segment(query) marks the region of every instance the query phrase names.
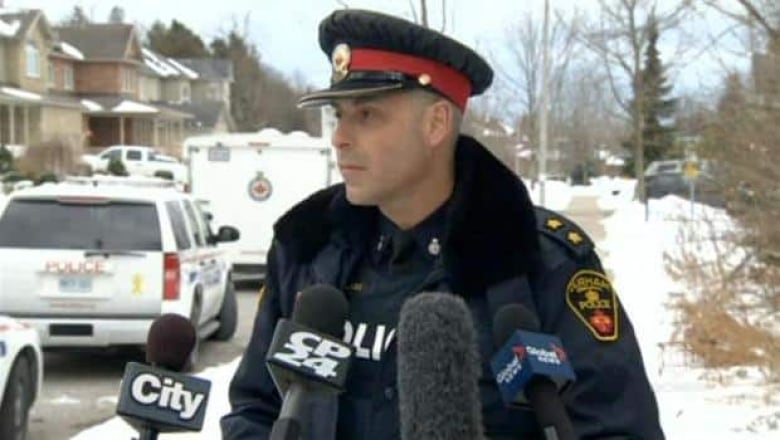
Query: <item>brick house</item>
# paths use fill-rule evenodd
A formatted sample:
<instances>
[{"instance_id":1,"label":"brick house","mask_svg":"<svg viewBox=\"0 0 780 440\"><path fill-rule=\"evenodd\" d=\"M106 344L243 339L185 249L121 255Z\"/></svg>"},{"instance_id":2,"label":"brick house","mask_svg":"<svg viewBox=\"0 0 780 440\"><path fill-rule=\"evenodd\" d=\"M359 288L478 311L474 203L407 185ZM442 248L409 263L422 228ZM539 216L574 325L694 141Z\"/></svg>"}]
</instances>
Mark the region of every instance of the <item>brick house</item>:
<instances>
[{"instance_id":1,"label":"brick house","mask_svg":"<svg viewBox=\"0 0 780 440\"><path fill-rule=\"evenodd\" d=\"M180 59L168 58L145 47L143 50L145 65L141 70L141 97L159 107L190 114L193 117L185 122L184 132L186 136L234 131L235 123L230 113L230 86L233 81L232 63L228 60L216 59Z\"/></svg>"},{"instance_id":2,"label":"brick house","mask_svg":"<svg viewBox=\"0 0 780 440\"><path fill-rule=\"evenodd\" d=\"M154 146L174 153L185 136L185 121L192 118L191 114L173 109L153 105L145 99L149 93L141 79L146 66L140 39L134 26L123 24L90 24L77 27L62 27L56 29L61 41L77 49L84 57L75 64L75 91L84 103L89 136L87 142L88 147L104 147L115 144L136 144Z\"/></svg>"},{"instance_id":3,"label":"brick house","mask_svg":"<svg viewBox=\"0 0 780 440\"><path fill-rule=\"evenodd\" d=\"M138 144L156 147L176 155L184 138L191 135L231 131L236 127L230 115L230 86L233 81L233 66L228 60L196 59L176 60L162 56L142 47L138 32L131 24L90 24L82 26L52 28L41 10L19 10L0 7L0 144L27 146L56 141L58 145L65 144L78 151L102 148L113 144Z\"/></svg>"}]
</instances>

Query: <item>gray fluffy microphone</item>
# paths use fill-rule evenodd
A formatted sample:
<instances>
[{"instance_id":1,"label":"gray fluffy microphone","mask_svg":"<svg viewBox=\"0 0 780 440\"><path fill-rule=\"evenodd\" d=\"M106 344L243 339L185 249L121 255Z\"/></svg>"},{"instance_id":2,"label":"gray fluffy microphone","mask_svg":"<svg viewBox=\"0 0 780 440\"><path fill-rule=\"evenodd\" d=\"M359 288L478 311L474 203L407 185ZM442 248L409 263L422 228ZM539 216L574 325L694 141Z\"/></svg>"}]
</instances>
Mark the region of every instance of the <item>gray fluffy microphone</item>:
<instances>
[{"instance_id":1,"label":"gray fluffy microphone","mask_svg":"<svg viewBox=\"0 0 780 440\"><path fill-rule=\"evenodd\" d=\"M461 298L447 293L421 293L406 301L402 308L397 332L399 404L402 440L484 440L478 380L481 375L476 333L469 309Z\"/></svg>"}]
</instances>

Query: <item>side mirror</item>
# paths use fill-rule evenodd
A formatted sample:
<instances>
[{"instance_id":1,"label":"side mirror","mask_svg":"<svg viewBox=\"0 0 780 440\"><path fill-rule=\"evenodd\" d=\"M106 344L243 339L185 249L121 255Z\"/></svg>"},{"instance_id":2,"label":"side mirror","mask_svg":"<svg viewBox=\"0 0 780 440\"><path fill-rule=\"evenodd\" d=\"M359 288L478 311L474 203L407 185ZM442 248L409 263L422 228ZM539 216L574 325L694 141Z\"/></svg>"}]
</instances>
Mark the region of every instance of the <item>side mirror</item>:
<instances>
[{"instance_id":1,"label":"side mirror","mask_svg":"<svg viewBox=\"0 0 780 440\"><path fill-rule=\"evenodd\" d=\"M236 241L240 238L240 234L239 230L234 227L230 226L220 226L216 239L217 242L231 242Z\"/></svg>"}]
</instances>

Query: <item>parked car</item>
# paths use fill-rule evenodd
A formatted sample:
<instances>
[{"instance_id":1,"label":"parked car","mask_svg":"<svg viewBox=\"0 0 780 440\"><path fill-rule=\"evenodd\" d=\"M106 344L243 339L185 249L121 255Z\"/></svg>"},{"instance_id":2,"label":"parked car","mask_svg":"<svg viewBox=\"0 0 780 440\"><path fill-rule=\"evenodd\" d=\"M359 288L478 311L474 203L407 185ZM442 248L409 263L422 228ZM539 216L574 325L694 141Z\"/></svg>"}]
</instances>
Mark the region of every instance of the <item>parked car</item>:
<instances>
[{"instance_id":1,"label":"parked car","mask_svg":"<svg viewBox=\"0 0 780 440\"><path fill-rule=\"evenodd\" d=\"M689 198L691 192L690 183L685 174L685 160L680 160L651 161L645 172L646 191L648 199L662 198L668 195L675 195L685 198ZM699 174L695 181L695 192L694 196L697 202L717 207L725 206L724 190L714 173L711 165L705 162L701 166Z\"/></svg>"},{"instance_id":2,"label":"parked car","mask_svg":"<svg viewBox=\"0 0 780 440\"><path fill-rule=\"evenodd\" d=\"M43 357L38 333L34 329L7 316L0 315L0 439L25 439L28 429L29 411L40 393L43 374Z\"/></svg>"},{"instance_id":3,"label":"parked car","mask_svg":"<svg viewBox=\"0 0 780 440\"><path fill-rule=\"evenodd\" d=\"M154 177L167 174L178 182L187 182L188 171L185 166L174 157L162 154L150 147L131 145L116 145L107 148L97 155L88 154L82 155L82 161L89 166L92 172L107 172L110 160L121 160L129 175Z\"/></svg>"},{"instance_id":4,"label":"parked car","mask_svg":"<svg viewBox=\"0 0 780 440\"><path fill-rule=\"evenodd\" d=\"M38 329L43 347L98 347L122 345L144 346L149 326L155 318L165 313L175 313L190 318L202 338L210 336L220 340L230 339L236 330L237 312L229 261L217 244L236 240L240 233L234 228L225 225L213 236L197 203L190 195L172 189L173 182L160 179L97 176L47 184L11 193L0 215L0 311Z\"/></svg>"}]
</instances>

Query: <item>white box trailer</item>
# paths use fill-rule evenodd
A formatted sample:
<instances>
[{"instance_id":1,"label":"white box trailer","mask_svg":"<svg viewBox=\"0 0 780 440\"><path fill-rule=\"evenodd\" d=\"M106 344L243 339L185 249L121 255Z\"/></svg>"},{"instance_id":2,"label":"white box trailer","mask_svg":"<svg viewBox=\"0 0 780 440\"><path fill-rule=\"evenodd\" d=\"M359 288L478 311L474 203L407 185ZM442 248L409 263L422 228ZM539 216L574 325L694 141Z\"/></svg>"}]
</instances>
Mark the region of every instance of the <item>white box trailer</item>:
<instances>
[{"instance_id":1,"label":"white box trailer","mask_svg":"<svg viewBox=\"0 0 780 440\"><path fill-rule=\"evenodd\" d=\"M190 192L201 201L213 217L212 225L230 224L240 230L240 240L219 245L228 252L233 265L234 279L241 280L263 278L267 255L271 243L274 223L293 206L313 193L341 180L341 176L336 169L329 141L322 138L315 138L301 132L282 134L275 130L266 129L258 133L236 133L191 137L185 140L183 155L189 169Z\"/></svg>"}]
</instances>

